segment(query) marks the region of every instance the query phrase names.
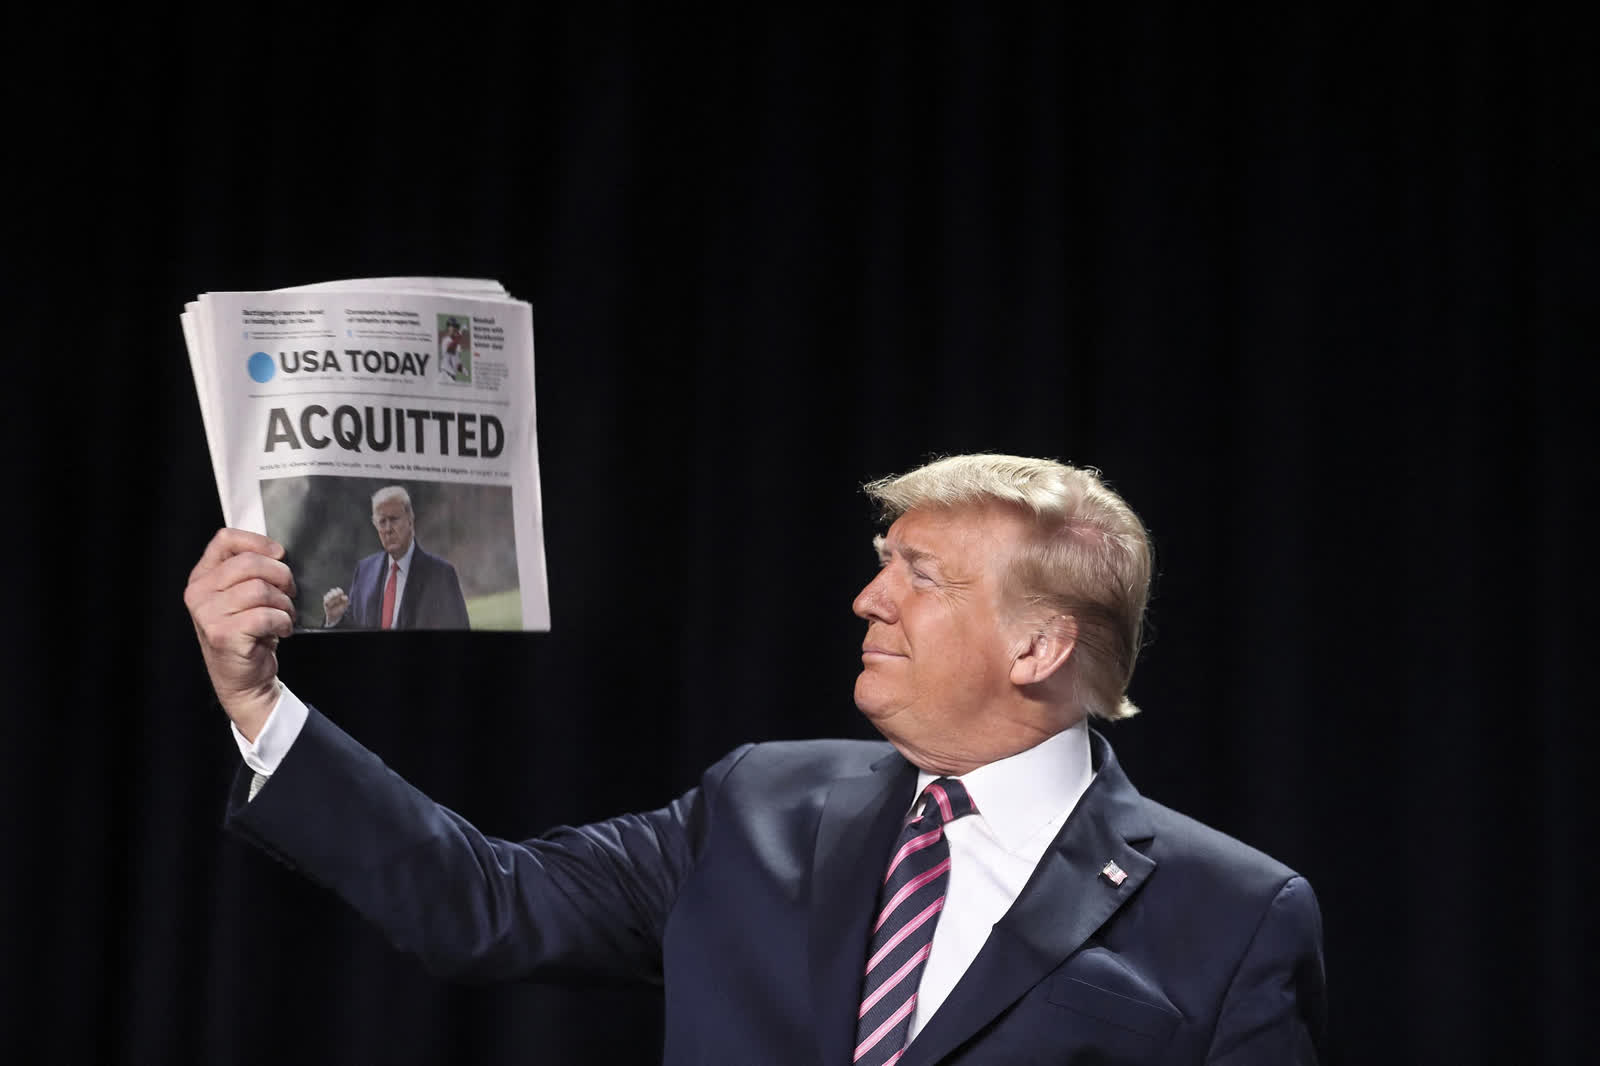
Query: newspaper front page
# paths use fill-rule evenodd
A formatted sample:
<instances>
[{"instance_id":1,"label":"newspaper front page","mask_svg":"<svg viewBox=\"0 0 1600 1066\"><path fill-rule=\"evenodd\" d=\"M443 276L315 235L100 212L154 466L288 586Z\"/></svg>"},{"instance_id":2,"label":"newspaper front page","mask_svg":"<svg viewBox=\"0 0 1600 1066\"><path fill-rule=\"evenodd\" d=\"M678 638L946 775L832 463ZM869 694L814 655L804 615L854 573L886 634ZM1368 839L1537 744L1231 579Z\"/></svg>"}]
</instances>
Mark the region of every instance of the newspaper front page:
<instances>
[{"instance_id":1,"label":"newspaper front page","mask_svg":"<svg viewBox=\"0 0 1600 1066\"><path fill-rule=\"evenodd\" d=\"M187 304L181 318L226 525L266 534L284 545L299 586L299 630L310 631L397 629L547 630L550 626L536 442L531 308L491 281L439 278L394 278L341 281L266 292L210 292Z\"/></svg>"}]
</instances>

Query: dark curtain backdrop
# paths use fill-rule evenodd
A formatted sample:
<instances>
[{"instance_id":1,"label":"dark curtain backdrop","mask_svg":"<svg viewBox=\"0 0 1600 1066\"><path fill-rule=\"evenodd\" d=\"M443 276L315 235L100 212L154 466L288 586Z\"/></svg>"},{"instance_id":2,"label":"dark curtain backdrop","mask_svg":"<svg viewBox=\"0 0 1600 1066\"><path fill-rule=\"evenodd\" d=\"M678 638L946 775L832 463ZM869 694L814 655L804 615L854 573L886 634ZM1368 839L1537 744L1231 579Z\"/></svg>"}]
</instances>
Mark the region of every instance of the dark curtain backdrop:
<instances>
[{"instance_id":1,"label":"dark curtain backdrop","mask_svg":"<svg viewBox=\"0 0 1600 1066\"><path fill-rule=\"evenodd\" d=\"M215 7L197 21L151 10L43 10L8 33L7 356L3 736L0 807L7 858L0 946L6 1059L73 1063L648 1063L659 1054L659 993L630 985L458 987L432 980L330 897L222 832L220 815L238 756L207 686L180 594L220 516L176 314L197 292L415 272L495 277L533 304L553 633L293 638L281 653L284 678L431 795L503 836L662 804L738 742L867 733L849 697L862 629L848 605L873 570L873 516L858 484L939 454L983 448L1098 465L1149 522L1161 560L1149 644L1132 692L1146 713L1106 730L1140 788L1277 856L1309 876L1324 905L1335 1062L1478 1064L1587 1062L1595 932L1584 889L1594 835L1579 806L1592 772L1594 699L1579 696L1587 615L1578 511L1592 495L1595 118L1592 50L1575 26L1530 9L1480 5L1242 14L1185 8L1088 17L1056 4L685 10L673 5L527 5L474 22L452 9L346 15Z\"/></svg>"}]
</instances>

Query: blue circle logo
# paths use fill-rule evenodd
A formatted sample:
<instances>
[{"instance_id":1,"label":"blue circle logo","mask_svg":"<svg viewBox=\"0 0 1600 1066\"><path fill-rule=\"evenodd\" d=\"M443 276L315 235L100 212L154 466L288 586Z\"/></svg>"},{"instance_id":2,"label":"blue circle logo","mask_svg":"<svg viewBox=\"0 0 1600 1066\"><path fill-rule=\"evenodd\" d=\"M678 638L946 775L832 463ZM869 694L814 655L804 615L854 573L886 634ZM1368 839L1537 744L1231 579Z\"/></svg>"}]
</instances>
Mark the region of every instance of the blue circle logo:
<instances>
[{"instance_id":1,"label":"blue circle logo","mask_svg":"<svg viewBox=\"0 0 1600 1066\"><path fill-rule=\"evenodd\" d=\"M250 356L247 363L248 372L251 378L258 383L266 383L274 377L276 370L275 360L268 353L257 351Z\"/></svg>"}]
</instances>

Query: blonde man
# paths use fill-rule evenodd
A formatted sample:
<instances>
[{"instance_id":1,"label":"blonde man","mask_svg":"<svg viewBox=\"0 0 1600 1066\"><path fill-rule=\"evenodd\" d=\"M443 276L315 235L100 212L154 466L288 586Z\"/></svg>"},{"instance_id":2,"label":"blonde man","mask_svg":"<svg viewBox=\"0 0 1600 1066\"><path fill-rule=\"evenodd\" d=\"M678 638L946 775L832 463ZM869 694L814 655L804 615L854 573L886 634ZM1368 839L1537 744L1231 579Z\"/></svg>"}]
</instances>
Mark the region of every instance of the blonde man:
<instances>
[{"instance_id":1,"label":"blonde man","mask_svg":"<svg viewBox=\"0 0 1600 1066\"><path fill-rule=\"evenodd\" d=\"M261 537L223 530L195 569L187 596L213 680L252 773L240 774L229 825L310 872L438 971L481 979L588 970L667 979L665 1062L849 1062L862 1066L926 1066L935 1062L1314 1063L1324 1019L1319 910L1307 882L1274 860L1140 796L1088 720L1124 717L1151 572L1149 539L1135 514L1092 471L1012 456L957 456L867 486L892 524L874 541L881 569L853 603L866 625L855 702L889 742L817 741L744 746L705 772L699 786L664 808L520 843L490 839L381 769L379 760L278 684L271 647L289 631L282 549Z\"/></svg>"},{"instance_id":2,"label":"blonde man","mask_svg":"<svg viewBox=\"0 0 1600 1066\"><path fill-rule=\"evenodd\" d=\"M404 486L392 485L378 489L371 498L371 521L382 549L358 561L353 573L348 594L342 586L329 589L323 596L324 626L375 629L468 629L470 622L457 572L450 562L423 549L415 538L415 516L410 496Z\"/></svg>"}]
</instances>

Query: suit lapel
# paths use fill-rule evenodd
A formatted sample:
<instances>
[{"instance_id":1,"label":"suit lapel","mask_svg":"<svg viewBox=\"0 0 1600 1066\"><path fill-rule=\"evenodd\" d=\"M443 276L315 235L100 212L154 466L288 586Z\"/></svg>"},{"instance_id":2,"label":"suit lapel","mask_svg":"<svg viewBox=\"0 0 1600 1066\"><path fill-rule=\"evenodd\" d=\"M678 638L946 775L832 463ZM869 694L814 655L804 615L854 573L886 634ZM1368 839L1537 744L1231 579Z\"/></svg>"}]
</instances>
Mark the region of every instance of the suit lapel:
<instances>
[{"instance_id":1,"label":"suit lapel","mask_svg":"<svg viewBox=\"0 0 1600 1066\"><path fill-rule=\"evenodd\" d=\"M409 568L404 572L405 588L396 612L393 628L407 630L417 629L418 605L427 585L427 560L420 544L414 541ZM381 595L374 616L380 619L377 624L381 624ZM387 556L383 566L388 567ZM388 573L385 568L385 580Z\"/></svg>"},{"instance_id":2,"label":"suit lapel","mask_svg":"<svg viewBox=\"0 0 1600 1066\"><path fill-rule=\"evenodd\" d=\"M1107 743L1091 730L1097 774L1011 908L993 928L985 944L943 1004L909 1046L899 1066L929 1066L966 1041L1060 965L1133 896L1156 864L1130 843L1148 840L1154 835L1136 791L1120 769ZM1100 873L1112 861L1127 876L1117 885Z\"/></svg>"},{"instance_id":3,"label":"suit lapel","mask_svg":"<svg viewBox=\"0 0 1600 1066\"><path fill-rule=\"evenodd\" d=\"M863 884L876 884L914 794L916 769L895 753L875 764L871 773L838 781L831 788L821 811L815 848L809 910L809 974L821 1062L851 1063L869 923L876 905L876 891L863 891Z\"/></svg>"},{"instance_id":4,"label":"suit lapel","mask_svg":"<svg viewBox=\"0 0 1600 1066\"><path fill-rule=\"evenodd\" d=\"M393 628L400 630L411 630L416 628L417 604L423 589L424 581L419 579L420 561L424 555L420 545L414 540L409 567L405 572L405 589L397 609Z\"/></svg>"}]
</instances>

